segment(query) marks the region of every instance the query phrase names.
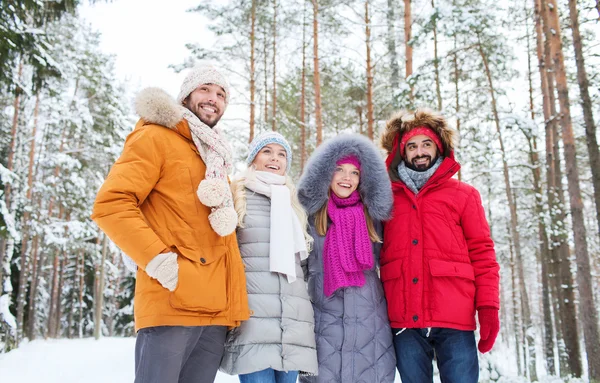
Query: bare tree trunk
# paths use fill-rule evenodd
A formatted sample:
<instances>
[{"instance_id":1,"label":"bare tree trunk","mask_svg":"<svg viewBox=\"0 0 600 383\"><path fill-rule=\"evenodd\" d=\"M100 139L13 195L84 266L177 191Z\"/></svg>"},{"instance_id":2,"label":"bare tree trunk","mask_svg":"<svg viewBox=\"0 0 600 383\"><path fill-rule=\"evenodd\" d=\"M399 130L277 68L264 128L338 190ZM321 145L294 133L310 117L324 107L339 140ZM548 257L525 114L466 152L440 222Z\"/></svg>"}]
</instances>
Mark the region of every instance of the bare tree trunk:
<instances>
[{"instance_id":1,"label":"bare tree trunk","mask_svg":"<svg viewBox=\"0 0 600 383\"><path fill-rule=\"evenodd\" d=\"M582 47L582 42L579 27L577 4L577 0L569 0L569 8L570 12L571 28L573 36L573 45L576 59L577 75L578 82L581 98L581 105L583 110L586 132L586 141L588 149L590 166L592 174L592 181L594 189L594 198L596 210L596 217L598 228L598 233L600 233L600 153L596 136L596 128L593 115L592 104L589 92L589 83L586 71Z\"/></svg>"},{"instance_id":2,"label":"bare tree trunk","mask_svg":"<svg viewBox=\"0 0 600 383\"><path fill-rule=\"evenodd\" d=\"M15 97L13 105L14 110L12 123L11 130L11 137L7 162L7 169L12 171L14 166L14 159L16 144L16 140L18 124L20 104L22 90L19 86L15 91ZM11 190L11 183L6 183L4 191L4 195L7 208L10 206ZM19 64L18 75L18 79L20 80L22 75L23 69L23 60L21 59Z\"/></svg>"},{"instance_id":3,"label":"bare tree trunk","mask_svg":"<svg viewBox=\"0 0 600 383\"><path fill-rule=\"evenodd\" d=\"M517 270L519 274L521 297L523 305L523 324L526 330L527 343L529 347L528 354L530 363L534 368L529 368L532 378L537 379L535 376L535 338L533 334L534 329L531 318L529 297L524 284L525 279L524 275L523 266L524 261L521 250L520 235L518 229L518 218L516 204L514 200L506 154L501 131L499 114L498 113L494 85L489 67L488 60L478 35L478 49L483 62L490 92L492 110L498 137L502 160L507 202L508 200L511 222L510 230L517 262Z\"/></svg>"},{"instance_id":4,"label":"bare tree trunk","mask_svg":"<svg viewBox=\"0 0 600 383\"><path fill-rule=\"evenodd\" d=\"M268 99L268 93L269 95L268 88L268 51L267 47L268 43L266 28L265 26L264 35L263 47L264 69L264 112L265 128L269 125Z\"/></svg>"},{"instance_id":5,"label":"bare tree trunk","mask_svg":"<svg viewBox=\"0 0 600 383\"><path fill-rule=\"evenodd\" d=\"M510 244L509 242L511 273L511 287L513 310L513 321L515 341L516 358L518 375L523 376L522 356L521 355L522 351L520 346L525 342L523 342L521 320L519 313L520 302L519 298L517 282L518 277L516 270L516 265L517 261L515 259L511 238L509 238Z\"/></svg>"},{"instance_id":6,"label":"bare tree trunk","mask_svg":"<svg viewBox=\"0 0 600 383\"><path fill-rule=\"evenodd\" d=\"M250 44L250 114L250 118L249 125L250 130L249 135L249 143L254 139L255 129L255 116L256 82L255 63L256 59L255 52L256 30L256 12L257 0L252 0L251 11L251 21Z\"/></svg>"},{"instance_id":7,"label":"bare tree trunk","mask_svg":"<svg viewBox=\"0 0 600 383\"><path fill-rule=\"evenodd\" d=\"M80 249L77 256L78 266L79 289L78 300L78 337L81 338L83 337L83 302L85 287L84 281L85 273L85 255L84 250Z\"/></svg>"},{"instance_id":8,"label":"bare tree trunk","mask_svg":"<svg viewBox=\"0 0 600 383\"><path fill-rule=\"evenodd\" d=\"M396 103L396 99L395 94L398 90L399 86L399 67L397 58L396 45L395 18L394 10L395 8L394 0L387 0L387 11L386 15L387 19L387 41L388 53L390 56L390 67L391 71L390 78L390 82L392 90L392 97L391 104L393 107Z\"/></svg>"},{"instance_id":9,"label":"bare tree trunk","mask_svg":"<svg viewBox=\"0 0 600 383\"><path fill-rule=\"evenodd\" d=\"M412 27L411 4L411 0L404 0L404 4L405 8L404 13L404 21L405 43L405 78L408 79L412 75L413 71L413 50L411 45L412 33ZM410 84L410 97L411 105L414 101L414 98L412 82Z\"/></svg>"},{"instance_id":10,"label":"bare tree trunk","mask_svg":"<svg viewBox=\"0 0 600 383\"><path fill-rule=\"evenodd\" d=\"M364 125L363 116L363 109L361 106L357 106L356 109L357 115L359 122L359 134L361 134L361 136L364 132L364 128L363 130Z\"/></svg>"},{"instance_id":11,"label":"bare tree trunk","mask_svg":"<svg viewBox=\"0 0 600 383\"><path fill-rule=\"evenodd\" d=\"M301 82L301 99L300 116L301 146L300 167L302 173L306 159L306 90L306 45L307 47L306 38L306 15L307 11L306 6L307 2L304 0L303 15L303 24L302 28L303 32L302 44L302 59Z\"/></svg>"},{"instance_id":12,"label":"bare tree trunk","mask_svg":"<svg viewBox=\"0 0 600 383\"><path fill-rule=\"evenodd\" d=\"M54 253L53 268L53 273L51 289L50 302L50 307L48 317L48 329L47 331L48 337L52 338L56 337L54 330L56 326L54 322L56 317L55 313L57 309L57 303L58 299L55 297L59 295L58 289L59 281L59 271L60 263L59 261L60 257L58 252Z\"/></svg>"},{"instance_id":13,"label":"bare tree trunk","mask_svg":"<svg viewBox=\"0 0 600 383\"><path fill-rule=\"evenodd\" d=\"M13 105L13 119L11 129L11 136L7 164L7 169L11 171L13 170L16 141L19 113L21 95L22 89L17 86ZM9 258L7 262L9 265L13 254L9 252L5 252L7 244L7 240L3 237L0 240L0 293L4 292L4 260L5 254ZM4 197L7 209L10 209L11 203L11 183L9 182L4 185ZM20 81L23 70L23 60L21 57L19 63L17 79ZM10 269L5 272L10 276Z\"/></svg>"},{"instance_id":14,"label":"bare tree trunk","mask_svg":"<svg viewBox=\"0 0 600 383\"><path fill-rule=\"evenodd\" d=\"M536 205L536 216L538 223L538 234L542 284L542 304L544 331L543 340L546 370L552 375L556 375L556 370L554 354L554 334L551 305L551 296L549 282L549 269L548 265L552 261L549 252L549 244L544 217L544 203L542 198L543 192L541 184L541 177L540 164L537 146L536 136L526 128L522 130L528 141L529 147L529 157L532 170L534 185ZM535 113L533 89L532 67L529 24L528 21L529 17L526 3L524 3L525 7L525 15L527 35L528 82L531 119L535 124ZM539 17L535 16L536 23L539 22ZM538 48L538 55L542 52Z\"/></svg>"},{"instance_id":15,"label":"bare tree trunk","mask_svg":"<svg viewBox=\"0 0 600 383\"><path fill-rule=\"evenodd\" d=\"M438 50L437 23L437 11L435 7L435 0L431 0L431 4L434 11L433 27L434 47L434 67L436 87L437 103L437 107L440 112L443 107L442 101L440 81L439 63Z\"/></svg>"},{"instance_id":16,"label":"bare tree trunk","mask_svg":"<svg viewBox=\"0 0 600 383\"><path fill-rule=\"evenodd\" d=\"M39 236L35 235L32 242L32 270L31 283L28 306L28 319L27 336L30 341L34 340L36 337L36 316L37 312L36 308L37 304L37 287L39 284L39 280L43 263L43 259L38 259L38 250Z\"/></svg>"},{"instance_id":17,"label":"bare tree trunk","mask_svg":"<svg viewBox=\"0 0 600 383\"><path fill-rule=\"evenodd\" d=\"M586 231L583 213L583 205L579 181L579 174L577 164L575 140L572 127L568 89L561 37L561 33L556 0L549 0L548 4L553 6L548 7L550 26L553 30L551 41L552 52L561 113L560 121L562 129L564 152L573 229L577 268L576 278L578 287L582 321L588 365L589 377L591 381L600 381L600 336L598 330L598 318L594 300Z\"/></svg>"},{"instance_id":18,"label":"bare tree trunk","mask_svg":"<svg viewBox=\"0 0 600 383\"><path fill-rule=\"evenodd\" d=\"M105 264L107 249L108 240L105 233L103 240L101 260L96 272L96 277L98 281L96 284L98 287L95 303L94 312L94 336L97 341L101 335L102 323L102 316L104 296L103 291L104 293Z\"/></svg>"},{"instance_id":19,"label":"bare tree trunk","mask_svg":"<svg viewBox=\"0 0 600 383\"><path fill-rule=\"evenodd\" d=\"M116 277L116 279L114 282L114 292L109 298L108 302L108 306L110 310L107 316L106 320L106 324L108 331L108 336L110 337L114 336L115 322L115 317L118 310L118 306L117 297L119 297L121 293L121 284L123 272L119 272ZM114 252L112 259L112 263L119 268L119 260L123 258L121 256L118 252Z\"/></svg>"},{"instance_id":20,"label":"bare tree trunk","mask_svg":"<svg viewBox=\"0 0 600 383\"><path fill-rule=\"evenodd\" d=\"M273 78L272 101L273 105L272 110L272 130L275 131L277 130L277 120L276 116L277 110L277 85L276 81L277 77L276 65L277 57L276 51L277 33L277 0L273 0L273 55Z\"/></svg>"},{"instance_id":21,"label":"bare tree trunk","mask_svg":"<svg viewBox=\"0 0 600 383\"><path fill-rule=\"evenodd\" d=\"M365 0L365 22L366 44L366 67L367 89L367 132L369 139L373 140L374 136L374 128L373 105L373 70L371 60L371 50L370 41L371 35L369 11L369 0Z\"/></svg>"},{"instance_id":22,"label":"bare tree trunk","mask_svg":"<svg viewBox=\"0 0 600 383\"><path fill-rule=\"evenodd\" d=\"M17 344L24 337L24 316L26 299L27 285L29 266L27 261L28 255L28 250L30 218L31 210L25 209L22 218L21 225L23 234L22 235L21 255L17 307ZM32 199L33 174L35 155L35 145L39 112L40 96L38 91L36 97L36 101L34 109L34 119L30 141L30 148L28 170L28 180L27 185L26 200L31 203Z\"/></svg>"},{"instance_id":23,"label":"bare tree trunk","mask_svg":"<svg viewBox=\"0 0 600 383\"><path fill-rule=\"evenodd\" d=\"M312 0L313 8L313 49L314 53L313 66L314 73L313 77L315 97L315 110L316 132L316 142L317 146L321 145L323 133L321 95L320 72L319 63L318 40L318 0Z\"/></svg>"},{"instance_id":24,"label":"bare tree trunk","mask_svg":"<svg viewBox=\"0 0 600 383\"><path fill-rule=\"evenodd\" d=\"M54 322L55 327L54 332L56 338L60 338L61 334L61 323L63 307L62 306L62 295L64 283L65 271L67 264L67 255L65 249L61 250L61 255L59 263L59 271L58 286L56 298L56 308L55 314L56 318ZM67 217L70 215L67 213Z\"/></svg>"},{"instance_id":25,"label":"bare tree trunk","mask_svg":"<svg viewBox=\"0 0 600 383\"><path fill-rule=\"evenodd\" d=\"M566 234L562 225L566 218L564 211L564 196L562 188L562 175L560 157L558 151L557 117L554 82L550 44L552 33L548 20L546 6L542 6L542 0L534 0L536 11L540 17L536 27L538 46L538 56L544 103L544 118L546 125L546 141L547 187L548 205L550 206L551 234L550 238L552 263L550 265L550 284L556 298L554 309L558 332L560 370L562 377L571 374L576 377L582 376L582 369L573 283L570 260L569 247L566 241ZM542 31L545 38L543 42L543 55L542 52Z\"/></svg>"},{"instance_id":26,"label":"bare tree trunk","mask_svg":"<svg viewBox=\"0 0 600 383\"><path fill-rule=\"evenodd\" d=\"M461 117L460 119L460 103L459 82L459 78L460 74L457 55L458 55L457 44L457 37L458 36L454 35L454 53L453 58L454 74L455 96L455 102L456 124L456 128L460 140ZM460 168L457 177L460 182L462 178L462 173ZM460 145L459 141L457 144L458 148Z\"/></svg>"}]
</instances>

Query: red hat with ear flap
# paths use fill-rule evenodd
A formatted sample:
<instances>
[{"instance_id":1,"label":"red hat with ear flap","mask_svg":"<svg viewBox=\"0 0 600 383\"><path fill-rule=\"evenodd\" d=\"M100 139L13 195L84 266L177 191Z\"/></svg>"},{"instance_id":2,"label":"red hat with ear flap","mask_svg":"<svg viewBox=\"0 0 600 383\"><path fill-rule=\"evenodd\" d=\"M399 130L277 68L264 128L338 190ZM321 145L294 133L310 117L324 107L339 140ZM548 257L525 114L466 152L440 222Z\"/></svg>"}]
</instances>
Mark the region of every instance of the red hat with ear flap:
<instances>
[{"instance_id":1,"label":"red hat with ear flap","mask_svg":"<svg viewBox=\"0 0 600 383\"><path fill-rule=\"evenodd\" d=\"M437 145L438 152L443 153L444 149L440 138L438 134L432 129L428 127L423 125L424 126L419 126L412 129L406 133L401 137L399 145L400 154L404 159L406 145L409 140L414 137L420 135L424 135L432 139L432 141Z\"/></svg>"}]
</instances>

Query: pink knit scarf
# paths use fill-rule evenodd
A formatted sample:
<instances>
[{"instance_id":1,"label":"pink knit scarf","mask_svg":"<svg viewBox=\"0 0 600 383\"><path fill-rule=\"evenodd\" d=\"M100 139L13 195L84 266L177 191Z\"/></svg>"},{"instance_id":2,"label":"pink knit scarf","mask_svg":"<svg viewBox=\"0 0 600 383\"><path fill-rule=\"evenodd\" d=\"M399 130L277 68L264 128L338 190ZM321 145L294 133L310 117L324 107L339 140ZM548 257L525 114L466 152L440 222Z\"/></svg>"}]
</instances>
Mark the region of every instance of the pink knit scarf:
<instances>
[{"instance_id":1,"label":"pink knit scarf","mask_svg":"<svg viewBox=\"0 0 600 383\"><path fill-rule=\"evenodd\" d=\"M332 222L327 231L324 244L323 256L324 278L324 292L326 296L330 296L339 288L351 286L363 286L365 282L363 270L371 269L374 264L371 243L367 228L362 202L358 192L354 191L348 198L342 199L331 193L327 208L328 214Z\"/></svg>"}]
</instances>

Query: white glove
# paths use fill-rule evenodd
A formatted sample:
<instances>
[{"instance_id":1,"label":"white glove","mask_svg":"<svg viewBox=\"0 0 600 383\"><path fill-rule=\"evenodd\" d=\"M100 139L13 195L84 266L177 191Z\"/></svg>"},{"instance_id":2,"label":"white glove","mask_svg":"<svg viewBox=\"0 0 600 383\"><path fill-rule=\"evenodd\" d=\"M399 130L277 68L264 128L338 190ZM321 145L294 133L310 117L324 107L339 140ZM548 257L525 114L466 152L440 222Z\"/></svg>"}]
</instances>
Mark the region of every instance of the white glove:
<instances>
[{"instance_id":1,"label":"white glove","mask_svg":"<svg viewBox=\"0 0 600 383\"><path fill-rule=\"evenodd\" d=\"M146 273L151 277L158 280L158 281L162 286L170 291L174 291L177 285L178 279L178 271L177 254L172 252L157 254L147 265L145 269Z\"/></svg>"}]
</instances>

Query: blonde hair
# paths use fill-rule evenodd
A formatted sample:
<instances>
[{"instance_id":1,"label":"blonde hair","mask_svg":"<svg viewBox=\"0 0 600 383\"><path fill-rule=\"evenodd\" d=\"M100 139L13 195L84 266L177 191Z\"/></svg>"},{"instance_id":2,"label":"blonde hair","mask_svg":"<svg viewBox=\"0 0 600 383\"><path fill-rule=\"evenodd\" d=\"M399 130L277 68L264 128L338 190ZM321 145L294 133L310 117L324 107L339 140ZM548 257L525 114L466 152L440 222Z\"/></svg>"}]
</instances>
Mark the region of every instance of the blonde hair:
<instances>
[{"instance_id":1,"label":"blonde hair","mask_svg":"<svg viewBox=\"0 0 600 383\"><path fill-rule=\"evenodd\" d=\"M243 221L247 211L246 188L246 181L255 179L255 169L252 164L247 170L240 175L240 177L231 182L231 186L233 197L235 210L238 216L238 223L237 225L240 229L244 227ZM286 174L286 180L285 184L290 191L292 209L297 216L302 226L308 252L312 250L313 239L308 232L308 217L304 209L300 203L297 196L296 188L291 178Z\"/></svg>"},{"instance_id":2,"label":"blonde hair","mask_svg":"<svg viewBox=\"0 0 600 383\"><path fill-rule=\"evenodd\" d=\"M329 218L327 208L329 201L329 197L320 209L315 213L315 228L317 233L321 236L325 236L327 232L329 224ZM369 235L371 241L377 243L381 243L381 240L375 229L374 225L373 220L370 216L367 210L366 205L363 204L363 209L366 221L368 231ZM329 190L328 194L331 192Z\"/></svg>"}]
</instances>

